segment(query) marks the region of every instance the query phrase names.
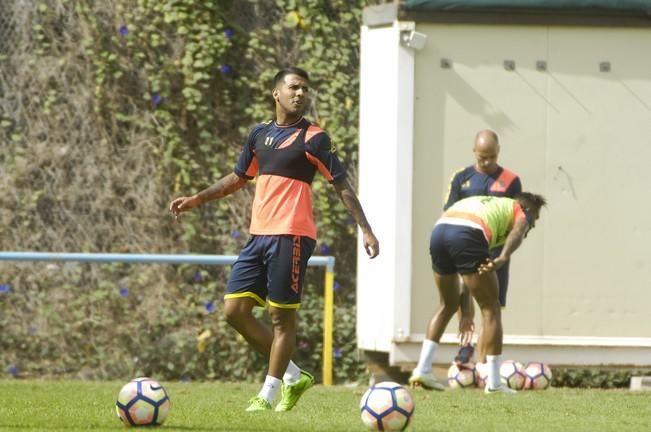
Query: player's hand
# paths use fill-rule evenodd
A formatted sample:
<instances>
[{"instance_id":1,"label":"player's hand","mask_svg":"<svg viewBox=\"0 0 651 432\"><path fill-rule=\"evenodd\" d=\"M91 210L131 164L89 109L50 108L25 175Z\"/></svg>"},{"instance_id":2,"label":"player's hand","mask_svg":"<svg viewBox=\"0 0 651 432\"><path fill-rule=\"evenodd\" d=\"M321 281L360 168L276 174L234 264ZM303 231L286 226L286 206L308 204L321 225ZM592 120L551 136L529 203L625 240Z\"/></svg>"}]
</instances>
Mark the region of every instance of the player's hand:
<instances>
[{"instance_id":1,"label":"player's hand","mask_svg":"<svg viewBox=\"0 0 651 432\"><path fill-rule=\"evenodd\" d=\"M365 250L367 254L371 259L376 257L379 253L379 241L372 232L363 232L363 241Z\"/></svg>"},{"instance_id":2,"label":"player's hand","mask_svg":"<svg viewBox=\"0 0 651 432\"><path fill-rule=\"evenodd\" d=\"M170 203L169 207L169 211L173 213L174 217L178 220L178 216L183 212L190 210L198 206L200 203L199 199L195 195L190 197L180 197L175 199Z\"/></svg>"},{"instance_id":3,"label":"player's hand","mask_svg":"<svg viewBox=\"0 0 651 432\"><path fill-rule=\"evenodd\" d=\"M460 339L460 345L463 346L467 345L471 343L474 332L474 322L472 318L468 317L462 317L459 322L459 333L458 335Z\"/></svg>"},{"instance_id":4,"label":"player's hand","mask_svg":"<svg viewBox=\"0 0 651 432\"><path fill-rule=\"evenodd\" d=\"M494 259L487 258L485 263L479 265L478 272L480 275L492 271L496 271L500 269L508 260L498 257Z\"/></svg>"},{"instance_id":5,"label":"player's hand","mask_svg":"<svg viewBox=\"0 0 651 432\"><path fill-rule=\"evenodd\" d=\"M494 265L493 261L489 258L487 258L485 263L480 264L478 268L478 273L481 275L485 273L487 273L494 270Z\"/></svg>"}]
</instances>

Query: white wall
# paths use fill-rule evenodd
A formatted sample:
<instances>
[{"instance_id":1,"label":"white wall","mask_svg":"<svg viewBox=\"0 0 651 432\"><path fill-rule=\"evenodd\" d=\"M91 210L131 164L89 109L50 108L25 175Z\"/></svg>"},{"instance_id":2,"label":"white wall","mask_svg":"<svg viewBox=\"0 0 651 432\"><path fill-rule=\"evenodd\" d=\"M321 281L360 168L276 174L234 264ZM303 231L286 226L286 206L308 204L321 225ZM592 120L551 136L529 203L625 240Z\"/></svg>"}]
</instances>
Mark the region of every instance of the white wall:
<instances>
[{"instance_id":1,"label":"white wall","mask_svg":"<svg viewBox=\"0 0 651 432\"><path fill-rule=\"evenodd\" d=\"M412 208L412 186L411 182L413 110L413 57L411 52L401 47L399 43L400 28L396 25L379 29L362 28L360 108L360 142L359 195L372 227L380 242L380 256L370 261L363 250L361 232L359 236L357 308L358 306L358 343L360 348L369 350L389 351L393 340L409 333L411 264L410 227Z\"/></svg>"},{"instance_id":2,"label":"white wall","mask_svg":"<svg viewBox=\"0 0 651 432\"><path fill-rule=\"evenodd\" d=\"M651 59L647 53L651 43L651 29L593 29L561 28L549 33L550 62L554 67L547 92L559 110L549 112L549 129L546 186L550 200L549 218L546 224L545 281L541 304L546 312L540 327L546 334L616 337L651 337L651 326L648 322L651 302L651 238L649 187L651 176L648 169L651 158ZM598 63L604 60L612 62L611 73L599 73ZM551 311L564 318L555 320Z\"/></svg>"}]
</instances>

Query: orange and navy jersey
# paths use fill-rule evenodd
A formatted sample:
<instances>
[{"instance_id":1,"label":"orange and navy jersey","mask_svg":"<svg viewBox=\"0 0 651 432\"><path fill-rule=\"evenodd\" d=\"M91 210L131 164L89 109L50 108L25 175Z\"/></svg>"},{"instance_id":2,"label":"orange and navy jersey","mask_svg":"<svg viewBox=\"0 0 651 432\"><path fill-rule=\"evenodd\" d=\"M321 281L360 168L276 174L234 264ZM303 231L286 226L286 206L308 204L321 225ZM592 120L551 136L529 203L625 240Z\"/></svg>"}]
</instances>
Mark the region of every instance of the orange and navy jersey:
<instances>
[{"instance_id":1,"label":"orange and navy jersey","mask_svg":"<svg viewBox=\"0 0 651 432\"><path fill-rule=\"evenodd\" d=\"M492 196L513 198L522 191L521 181L518 175L500 166L498 168L495 173L490 175L479 172L474 165L458 171L452 177L446 199L444 203L443 209L446 210L456 202L462 199L473 196Z\"/></svg>"},{"instance_id":2,"label":"orange and navy jersey","mask_svg":"<svg viewBox=\"0 0 651 432\"><path fill-rule=\"evenodd\" d=\"M252 211L250 233L258 235L295 235L306 236L316 240L316 228L313 218L313 211L311 193L311 184L317 169L331 183L336 183L346 178L346 171L334 153L329 136L323 130L302 118L294 124L285 126L277 125L275 121L256 125L250 133L234 169L235 174L243 178L252 179L257 175L256 188Z\"/></svg>"}]
</instances>

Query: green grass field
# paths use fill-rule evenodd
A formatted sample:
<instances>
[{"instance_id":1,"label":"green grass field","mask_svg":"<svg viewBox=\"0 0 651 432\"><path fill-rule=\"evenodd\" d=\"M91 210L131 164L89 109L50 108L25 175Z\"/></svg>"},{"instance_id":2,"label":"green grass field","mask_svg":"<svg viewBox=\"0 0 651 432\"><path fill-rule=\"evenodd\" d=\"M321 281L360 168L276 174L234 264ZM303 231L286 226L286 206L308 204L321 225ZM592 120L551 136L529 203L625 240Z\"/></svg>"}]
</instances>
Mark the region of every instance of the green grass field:
<instances>
[{"instance_id":1,"label":"green grass field","mask_svg":"<svg viewBox=\"0 0 651 432\"><path fill-rule=\"evenodd\" d=\"M514 396L500 395L485 395L479 390L454 390L438 394L418 389L412 392L417 403L411 431L544 431L548 432L583 431L651 431L651 392L631 392L623 390L592 390L552 389L537 392L526 391ZM163 383L167 389L173 404L168 420L160 430L172 431L365 431L359 416L358 402L366 388L327 387L317 386L307 392L295 409L287 413L247 413L243 411L249 398L257 392L259 386L253 384L211 383ZM122 383L114 382L0 380L0 431L38 431L125 430L115 415L114 402Z\"/></svg>"}]
</instances>

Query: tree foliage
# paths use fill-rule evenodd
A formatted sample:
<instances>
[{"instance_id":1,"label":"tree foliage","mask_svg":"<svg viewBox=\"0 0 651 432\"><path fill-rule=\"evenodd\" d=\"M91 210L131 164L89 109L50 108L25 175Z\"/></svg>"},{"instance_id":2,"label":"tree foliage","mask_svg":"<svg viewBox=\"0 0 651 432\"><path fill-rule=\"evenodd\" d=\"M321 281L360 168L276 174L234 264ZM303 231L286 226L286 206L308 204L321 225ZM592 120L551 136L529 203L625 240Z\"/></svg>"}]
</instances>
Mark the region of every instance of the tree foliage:
<instances>
[{"instance_id":1,"label":"tree foliage","mask_svg":"<svg viewBox=\"0 0 651 432\"><path fill-rule=\"evenodd\" d=\"M236 254L246 238L253 184L229 198L192 211L177 225L165 210L172 196L197 192L231 171L250 126L271 118L271 78L279 67L296 65L309 70L314 95L309 117L329 132L340 156L349 167L351 183L356 183L358 100L359 29L363 0L118 0L107 2L60 0L2 1L0 66L0 246L3 250ZM154 372L161 377L240 378L261 369L260 360L224 323L220 315L227 269L217 268L3 263L0 296L0 363L26 374L75 374L96 377L128 377L136 373ZM313 184L316 221L321 236L315 254L331 254L337 257L337 326L335 337L339 380L354 380L361 369L354 350L355 227L325 180L318 177ZM298 357L312 369L319 369L322 274L316 270L310 271Z\"/></svg>"}]
</instances>

